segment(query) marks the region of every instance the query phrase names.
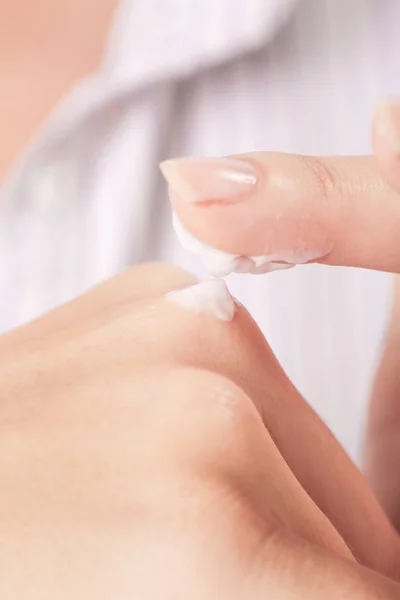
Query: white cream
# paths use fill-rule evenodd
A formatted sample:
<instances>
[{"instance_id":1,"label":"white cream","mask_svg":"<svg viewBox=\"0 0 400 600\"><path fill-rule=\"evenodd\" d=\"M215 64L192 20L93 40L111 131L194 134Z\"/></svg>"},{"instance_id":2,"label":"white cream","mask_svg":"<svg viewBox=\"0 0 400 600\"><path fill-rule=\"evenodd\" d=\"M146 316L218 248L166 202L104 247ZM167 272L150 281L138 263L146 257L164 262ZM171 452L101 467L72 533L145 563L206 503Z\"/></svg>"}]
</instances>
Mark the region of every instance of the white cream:
<instances>
[{"instance_id":1,"label":"white cream","mask_svg":"<svg viewBox=\"0 0 400 600\"><path fill-rule=\"evenodd\" d=\"M235 303L224 281L215 279L216 280L207 280L186 288L171 292L165 297L172 302L185 309L200 313L205 313L215 317L223 321L232 321L235 313Z\"/></svg>"},{"instance_id":2,"label":"white cream","mask_svg":"<svg viewBox=\"0 0 400 600\"><path fill-rule=\"evenodd\" d=\"M317 254L314 252L305 251L299 252L273 254L262 256L252 256L248 257L227 253L209 246L196 239L183 225L175 214L173 216L173 227L180 242L184 248L198 256L208 271L213 275L223 277L231 273L241 273L260 274L282 269L287 269L299 264L303 264L321 257L321 253Z\"/></svg>"}]
</instances>

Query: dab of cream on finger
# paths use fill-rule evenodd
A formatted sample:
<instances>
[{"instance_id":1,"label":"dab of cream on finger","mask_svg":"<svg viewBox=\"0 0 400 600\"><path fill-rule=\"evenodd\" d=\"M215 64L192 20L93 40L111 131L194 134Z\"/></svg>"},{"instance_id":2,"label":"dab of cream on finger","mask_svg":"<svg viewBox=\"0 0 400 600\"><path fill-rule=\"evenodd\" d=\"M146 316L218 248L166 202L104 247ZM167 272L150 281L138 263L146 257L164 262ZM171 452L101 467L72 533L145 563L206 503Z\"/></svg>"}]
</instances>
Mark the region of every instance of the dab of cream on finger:
<instances>
[{"instance_id":1,"label":"dab of cream on finger","mask_svg":"<svg viewBox=\"0 0 400 600\"><path fill-rule=\"evenodd\" d=\"M218 277L224 277L229 274L236 273L263 274L278 270L291 268L298 264L304 264L315 260L327 254L326 252L312 250L290 251L262 256L243 256L227 253L218 249L211 247L196 239L184 226L177 216L173 213L173 226L176 234L182 246L187 250L198 256L203 264L211 275Z\"/></svg>"},{"instance_id":2,"label":"dab of cream on finger","mask_svg":"<svg viewBox=\"0 0 400 600\"><path fill-rule=\"evenodd\" d=\"M236 308L234 300L230 294L225 281L221 279L203 281L190 287L168 293L166 299L185 309L200 313L204 313L224 321L228 322L233 320Z\"/></svg>"}]
</instances>

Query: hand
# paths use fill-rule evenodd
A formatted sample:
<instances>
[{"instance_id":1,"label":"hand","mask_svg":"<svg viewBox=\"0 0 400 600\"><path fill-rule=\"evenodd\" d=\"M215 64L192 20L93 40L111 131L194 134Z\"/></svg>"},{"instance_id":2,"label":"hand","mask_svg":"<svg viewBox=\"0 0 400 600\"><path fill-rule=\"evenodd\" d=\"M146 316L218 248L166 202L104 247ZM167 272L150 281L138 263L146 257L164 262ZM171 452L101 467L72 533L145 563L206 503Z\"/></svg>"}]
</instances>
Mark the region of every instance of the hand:
<instances>
[{"instance_id":1,"label":"hand","mask_svg":"<svg viewBox=\"0 0 400 600\"><path fill-rule=\"evenodd\" d=\"M400 273L400 103L393 102L379 106L373 127L375 157L310 157L271 153L260 153L219 160L208 159L172 161L163 164L163 170L170 183L170 195L175 210L186 229L179 232L191 249L198 252L212 265L229 270L261 272L307 262L362 267ZM366 469L371 485L395 526L400 530L400 472L398 467L400 456L400 279L396 285L393 310L385 349L373 392L366 448ZM214 253L213 247L230 254ZM191 234L203 243L194 243Z\"/></svg>"},{"instance_id":2,"label":"hand","mask_svg":"<svg viewBox=\"0 0 400 600\"><path fill-rule=\"evenodd\" d=\"M5 600L88 600L182 598L246 600L316 598L399 598L399 541L356 468L284 375L255 324L243 308L234 304L222 286L215 311L208 283L197 286L188 275L169 267L152 265L135 268L35 322L0 338L0 481L0 597ZM193 310L193 293L202 299L201 310ZM189 286L171 298L164 294Z\"/></svg>"},{"instance_id":3,"label":"hand","mask_svg":"<svg viewBox=\"0 0 400 600\"><path fill-rule=\"evenodd\" d=\"M388 113L398 126L398 143L394 144L395 133L387 134L388 108L379 112L374 125L374 137L377 157L310 157L277 153L256 153L221 159L184 159L167 161L161 165L169 184L171 201L178 216L188 231L209 250L215 249L241 257L264 257L266 263L285 263L291 265L314 262L332 265L356 266L400 273L399 229L400 225L400 137L400 103ZM245 265L239 264L239 270L245 270Z\"/></svg>"}]
</instances>

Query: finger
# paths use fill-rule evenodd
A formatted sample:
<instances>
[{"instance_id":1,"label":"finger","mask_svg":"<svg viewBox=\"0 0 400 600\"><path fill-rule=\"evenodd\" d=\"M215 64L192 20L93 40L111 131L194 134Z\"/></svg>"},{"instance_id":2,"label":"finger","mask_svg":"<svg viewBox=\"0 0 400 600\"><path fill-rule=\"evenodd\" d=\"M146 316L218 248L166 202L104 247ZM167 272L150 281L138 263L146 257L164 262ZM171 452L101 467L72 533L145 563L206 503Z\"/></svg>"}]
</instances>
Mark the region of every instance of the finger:
<instances>
[{"instance_id":1,"label":"finger","mask_svg":"<svg viewBox=\"0 0 400 600\"><path fill-rule=\"evenodd\" d=\"M400 475L398 466L400 454L400 374L399 369L400 343L400 280L397 276L392 310L381 360L376 376L372 392L367 431L365 463L367 477L372 488L395 527L400 531Z\"/></svg>"},{"instance_id":2,"label":"finger","mask_svg":"<svg viewBox=\"0 0 400 600\"><path fill-rule=\"evenodd\" d=\"M318 262L335 265L350 265L390 271L400 271L400 250L398 246L400 215L400 197L381 177L375 159L371 157L311 157L274 153L254 153L226 159L184 159L168 161L161 166L170 186L172 204L179 218L194 237L206 245L240 257L256 257L256 261L230 261L228 269L221 256L211 256L206 248L206 259L219 269L234 271L266 271L271 263L301 264L308 262ZM203 249L192 247L201 254Z\"/></svg>"},{"instance_id":3,"label":"finger","mask_svg":"<svg viewBox=\"0 0 400 600\"><path fill-rule=\"evenodd\" d=\"M275 598L279 600L297 600L302 597L311 600L349 598L353 600L397 600L400 596L400 585L392 580L352 562L330 555L322 549L289 535L285 536L277 536L271 543L267 543L264 555L264 562L260 561L262 572L259 577L260 584L258 594L246 596L256 599Z\"/></svg>"},{"instance_id":4,"label":"finger","mask_svg":"<svg viewBox=\"0 0 400 600\"><path fill-rule=\"evenodd\" d=\"M373 135L374 151L381 171L385 179L391 184L393 188L400 192L400 100L389 100L378 105L375 115L373 127Z\"/></svg>"}]
</instances>

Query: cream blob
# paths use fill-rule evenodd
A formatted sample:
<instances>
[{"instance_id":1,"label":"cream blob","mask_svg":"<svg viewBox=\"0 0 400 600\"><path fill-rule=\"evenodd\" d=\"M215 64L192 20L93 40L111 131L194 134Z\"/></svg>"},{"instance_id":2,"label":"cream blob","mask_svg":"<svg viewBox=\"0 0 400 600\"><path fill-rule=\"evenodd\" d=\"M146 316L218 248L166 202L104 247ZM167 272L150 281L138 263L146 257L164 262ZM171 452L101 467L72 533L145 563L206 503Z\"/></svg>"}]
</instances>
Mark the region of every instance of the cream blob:
<instances>
[{"instance_id":1,"label":"cream blob","mask_svg":"<svg viewBox=\"0 0 400 600\"><path fill-rule=\"evenodd\" d=\"M219 278L214 280L207 280L186 288L171 292L166 295L166 299L185 309L200 313L204 313L215 317L223 321L232 321L234 317L236 306L234 300L230 294L225 282Z\"/></svg>"},{"instance_id":2,"label":"cream blob","mask_svg":"<svg viewBox=\"0 0 400 600\"><path fill-rule=\"evenodd\" d=\"M290 268L298 264L303 264L321 257L323 253L310 252L310 251L279 253L262 256L243 256L227 253L209 246L198 240L187 230L175 214L173 216L173 227L178 238L183 247L194 254L198 256L211 275L223 277L231 273L238 273L261 274L277 270Z\"/></svg>"}]
</instances>

